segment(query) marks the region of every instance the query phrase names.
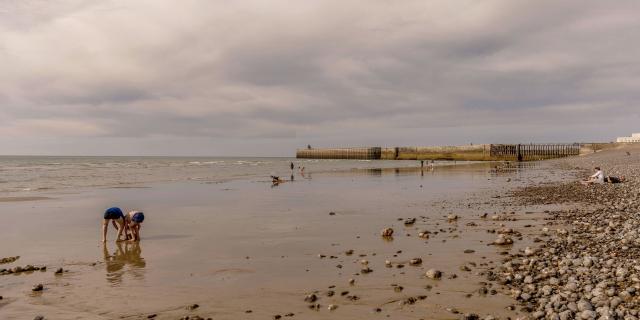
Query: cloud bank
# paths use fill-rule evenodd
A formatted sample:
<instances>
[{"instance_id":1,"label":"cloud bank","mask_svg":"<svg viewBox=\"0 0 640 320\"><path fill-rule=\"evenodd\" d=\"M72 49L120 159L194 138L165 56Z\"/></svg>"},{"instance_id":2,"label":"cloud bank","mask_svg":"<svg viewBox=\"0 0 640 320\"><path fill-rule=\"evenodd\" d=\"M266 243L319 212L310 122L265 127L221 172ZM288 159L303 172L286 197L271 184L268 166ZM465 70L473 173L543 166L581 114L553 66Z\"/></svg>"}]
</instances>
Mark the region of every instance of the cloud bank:
<instances>
[{"instance_id":1,"label":"cloud bank","mask_svg":"<svg viewBox=\"0 0 640 320\"><path fill-rule=\"evenodd\" d=\"M317 146L354 145L420 145L477 143L607 141L640 129L640 43L640 4L636 1L476 1L270 1L58 0L5 0L0 3L0 144L3 153L54 154L291 155L295 148L310 143Z\"/></svg>"}]
</instances>

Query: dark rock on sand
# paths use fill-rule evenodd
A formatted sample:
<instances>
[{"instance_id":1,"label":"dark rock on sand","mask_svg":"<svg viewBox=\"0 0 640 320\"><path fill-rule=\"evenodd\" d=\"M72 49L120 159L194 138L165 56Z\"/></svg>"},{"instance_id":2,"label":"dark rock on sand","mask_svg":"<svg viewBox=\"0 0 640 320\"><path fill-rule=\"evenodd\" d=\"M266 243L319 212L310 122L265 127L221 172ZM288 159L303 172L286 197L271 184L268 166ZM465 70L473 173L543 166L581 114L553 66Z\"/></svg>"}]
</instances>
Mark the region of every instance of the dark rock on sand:
<instances>
[{"instance_id":1,"label":"dark rock on sand","mask_svg":"<svg viewBox=\"0 0 640 320\"><path fill-rule=\"evenodd\" d=\"M434 269L429 269L425 274L427 278L436 280L441 279L442 275L442 272L438 270Z\"/></svg>"},{"instance_id":2,"label":"dark rock on sand","mask_svg":"<svg viewBox=\"0 0 640 320\"><path fill-rule=\"evenodd\" d=\"M394 231L392 228L385 228L381 230L381 236L386 237L391 237L393 235Z\"/></svg>"},{"instance_id":3,"label":"dark rock on sand","mask_svg":"<svg viewBox=\"0 0 640 320\"><path fill-rule=\"evenodd\" d=\"M20 256L16 256L12 257L8 257L2 258L0 260L0 264L3 264L15 262L16 260L20 258Z\"/></svg>"},{"instance_id":4,"label":"dark rock on sand","mask_svg":"<svg viewBox=\"0 0 640 320\"><path fill-rule=\"evenodd\" d=\"M43 291L44 287L42 284L38 284L36 285L32 288L32 291L37 292Z\"/></svg>"}]
</instances>

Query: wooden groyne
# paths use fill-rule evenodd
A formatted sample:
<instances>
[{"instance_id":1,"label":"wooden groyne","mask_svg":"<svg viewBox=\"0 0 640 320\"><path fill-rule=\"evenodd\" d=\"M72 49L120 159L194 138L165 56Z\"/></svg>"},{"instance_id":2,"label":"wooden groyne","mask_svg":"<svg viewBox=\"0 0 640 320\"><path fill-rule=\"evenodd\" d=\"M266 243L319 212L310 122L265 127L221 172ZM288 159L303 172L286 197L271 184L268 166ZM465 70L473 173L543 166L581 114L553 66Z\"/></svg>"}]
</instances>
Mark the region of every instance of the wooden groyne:
<instances>
[{"instance_id":1,"label":"wooden groyne","mask_svg":"<svg viewBox=\"0 0 640 320\"><path fill-rule=\"evenodd\" d=\"M581 144L488 144L457 146L411 147L372 147L350 148L316 148L298 149L296 156L303 159L351 159L374 160L447 160L470 161L499 161L503 160L516 161L527 161L548 159L579 155L581 151Z\"/></svg>"}]
</instances>

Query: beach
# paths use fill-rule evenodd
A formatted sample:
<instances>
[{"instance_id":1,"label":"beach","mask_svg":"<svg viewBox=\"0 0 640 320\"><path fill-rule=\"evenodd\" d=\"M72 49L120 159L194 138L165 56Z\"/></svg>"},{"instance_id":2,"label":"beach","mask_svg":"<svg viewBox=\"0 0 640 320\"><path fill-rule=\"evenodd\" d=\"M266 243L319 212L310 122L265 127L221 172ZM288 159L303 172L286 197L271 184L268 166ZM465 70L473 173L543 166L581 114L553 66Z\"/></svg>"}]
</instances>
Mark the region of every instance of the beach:
<instances>
[{"instance_id":1,"label":"beach","mask_svg":"<svg viewBox=\"0 0 640 320\"><path fill-rule=\"evenodd\" d=\"M591 278L601 277L594 267L607 268L614 277L618 268L627 268L622 284L607 286L616 288L606 302L610 311L626 308L613 318L634 317L636 294L611 308L611 299L639 283L632 280L635 239L626 242L627 254L597 249L603 240L588 242L612 223L610 240L621 241L617 235L637 227L637 188L638 148L629 146L578 157L531 163L479 163L436 166L435 170L420 170L414 162L378 161L342 164L335 168L318 162L305 163L307 174L294 170L294 180L273 187L266 172L244 176L235 173L218 179L185 179L173 176L165 166L163 179L142 179L126 184L82 184L54 191L9 193L0 204L0 258L20 256L13 262L0 264L0 270L28 266L46 266L46 270L0 274L0 315L4 319L30 319L40 315L48 319L199 319L377 319L397 319L550 318L583 315L577 303L588 298L597 317L608 312L585 293L586 279L572 271L545 272L590 254ZM113 228L105 246L99 241L103 209L115 205L127 210L142 209L146 215L140 243L113 243ZM602 166L607 173L628 176L625 184L584 187L577 182L594 164ZM289 180L285 158L272 169ZM513 245L494 245L499 236L513 240ZM380 236L384 228L393 228L393 238ZM575 283L575 290L563 296L568 283ZM593 230L575 222L590 219ZM36 284L43 284L43 291L31 291ZM573 301L577 310L567 309ZM584 242L584 248L570 245ZM622 251L623 245L610 245ZM606 260L618 257L608 266Z\"/></svg>"}]
</instances>

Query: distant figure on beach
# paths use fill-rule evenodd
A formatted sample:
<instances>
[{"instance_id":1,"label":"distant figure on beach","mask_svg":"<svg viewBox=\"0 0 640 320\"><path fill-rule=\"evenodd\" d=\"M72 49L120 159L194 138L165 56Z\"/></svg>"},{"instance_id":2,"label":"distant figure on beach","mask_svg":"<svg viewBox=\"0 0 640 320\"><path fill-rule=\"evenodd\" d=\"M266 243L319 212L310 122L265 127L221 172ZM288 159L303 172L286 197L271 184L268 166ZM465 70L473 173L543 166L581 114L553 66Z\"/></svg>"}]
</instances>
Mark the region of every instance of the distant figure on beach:
<instances>
[{"instance_id":1,"label":"distant figure on beach","mask_svg":"<svg viewBox=\"0 0 640 320\"><path fill-rule=\"evenodd\" d=\"M421 160L420 162L421 168L424 168L424 160Z\"/></svg>"},{"instance_id":2,"label":"distant figure on beach","mask_svg":"<svg viewBox=\"0 0 640 320\"><path fill-rule=\"evenodd\" d=\"M292 162L291 161L290 166L291 171L293 171L295 167L294 163Z\"/></svg>"},{"instance_id":3,"label":"distant figure on beach","mask_svg":"<svg viewBox=\"0 0 640 320\"><path fill-rule=\"evenodd\" d=\"M126 228L125 232L125 236L128 240L133 242L136 241L140 241L140 231L141 225L144 220L144 213L141 211L131 211L125 215L125 224ZM132 233L129 235L129 231Z\"/></svg>"},{"instance_id":4,"label":"distant figure on beach","mask_svg":"<svg viewBox=\"0 0 640 320\"><path fill-rule=\"evenodd\" d=\"M605 182L612 183L622 183L626 180L625 176L618 177L614 176L609 176L605 178Z\"/></svg>"},{"instance_id":5,"label":"distant figure on beach","mask_svg":"<svg viewBox=\"0 0 640 320\"><path fill-rule=\"evenodd\" d=\"M592 175L590 176L588 180L584 181L582 181L582 184L586 185L595 184L595 183L599 184L603 184L605 179L604 173L603 172L600 167L595 167L596 172Z\"/></svg>"},{"instance_id":6,"label":"distant figure on beach","mask_svg":"<svg viewBox=\"0 0 640 320\"><path fill-rule=\"evenodd\" d=\"M309 148L309 150L313 148L311 146L310 143L307 147L308 150Z\"/></svg>"},{"instance_id":7,"label":"distant figure on beach","mask_svg":"<svg viewBox=\"0 0 640 320\"><path fill-rule=\"evenodd\" d=\"M103 224L102 226L103 230L102 243L106 242L107 232L109 225L110 221L114 227L118 230L116 241L122 241L121 236L125 228L125 218L123 213L121 209L117 207L112 207L107 209L104 213L103 218Z\"/></svg>"},{"instance_id":8,"label":"distant figure on beach","mask_svg":"<svg viewBox=\"0 0 640 320\"><path fill-rule=\"evenodd\" d=\"M273 185L276 185L283 182L285 181L281 179L280 180L279 176L271 175L271 177Z\"/></svg>"}]
</instances>

